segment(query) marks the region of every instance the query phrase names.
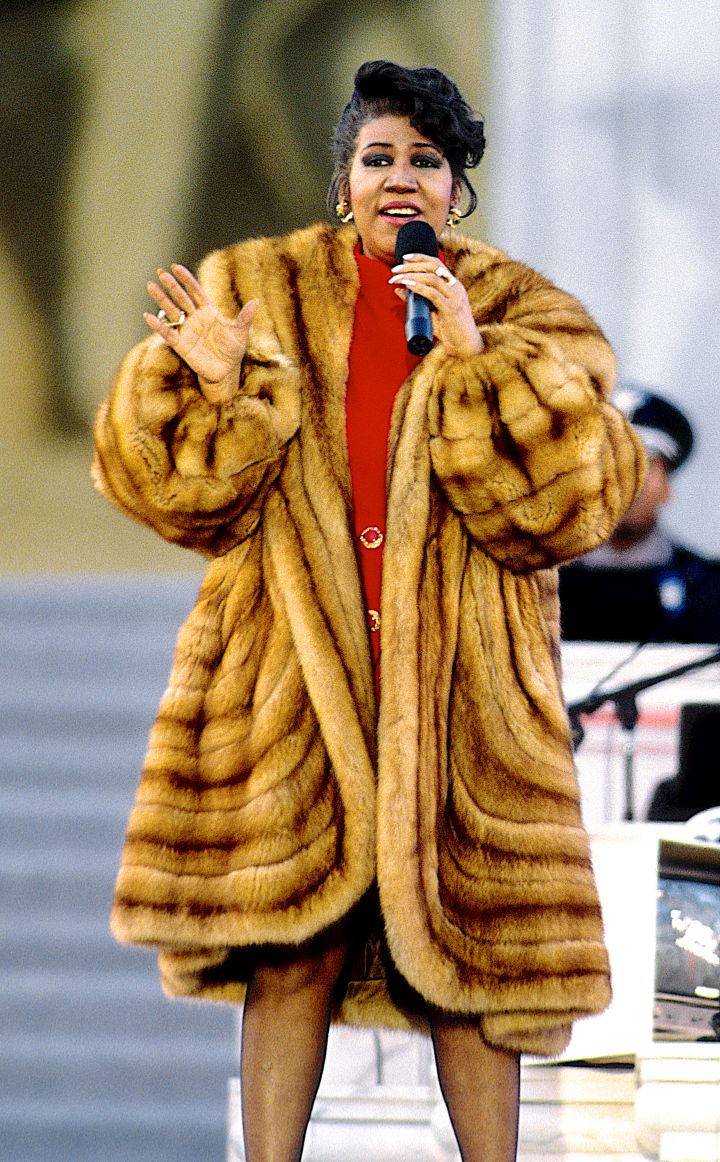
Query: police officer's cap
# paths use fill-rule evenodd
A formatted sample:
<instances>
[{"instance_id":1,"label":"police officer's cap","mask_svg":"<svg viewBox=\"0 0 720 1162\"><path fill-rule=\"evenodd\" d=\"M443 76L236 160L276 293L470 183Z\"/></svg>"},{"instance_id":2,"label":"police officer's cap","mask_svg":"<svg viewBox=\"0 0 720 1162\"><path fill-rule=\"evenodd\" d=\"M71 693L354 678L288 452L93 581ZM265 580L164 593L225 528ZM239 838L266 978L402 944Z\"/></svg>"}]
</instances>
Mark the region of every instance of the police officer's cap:
<instances>
[{"instance_id":1,"label":"police officer's cap","mask_svg":"<svg viewBox=\"0 0 720 1162\"><path fill-rule=\"evenodd\" d=\"M633 426L641 438L649 455L662 456L671 472L680 467L689 456L694 442L693 430L688 420L678 407L665 398L642 387L631 384L623 384L618 387L612 401Z\"/></svg>"}]
</instances>

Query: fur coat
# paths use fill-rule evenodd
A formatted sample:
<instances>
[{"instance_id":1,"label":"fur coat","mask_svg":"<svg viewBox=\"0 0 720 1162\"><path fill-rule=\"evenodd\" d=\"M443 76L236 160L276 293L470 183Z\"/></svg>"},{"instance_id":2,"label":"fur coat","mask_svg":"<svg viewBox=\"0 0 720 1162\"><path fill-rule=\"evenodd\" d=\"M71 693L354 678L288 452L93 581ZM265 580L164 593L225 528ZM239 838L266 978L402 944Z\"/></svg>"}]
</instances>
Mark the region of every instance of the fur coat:
<instances>
[{"instance_id":1,"label":"fur coat","mask_svg":"<svg viewBox=\"0 0 720 1162\"><path fill-rule=\"evenodd\" d=\"M260 300L237 398L223 406L206 403L189 368L154 335L129 353L97 418L94 480L105 497L167 539L205 554L211 562L195 608L180 633L171 676L154 725L124 847L111 922L118 939L157 947L163 984L169 995L241 1001L254 946L305 942L354 910L359 921L376 892L382 930L362 947L336 1015L348 1021L394 1025L420 1021L418 1001L477 1017L489 1043L519 1051L554 1054L566 1045L574 1018L603 1010L610 996L608 965L587 835L583 827L559 669L556 565L603 542L637 490L644 466L639 443L608 399L614 376L614 356L598 328L575 300L489 245L460 237L443 240L447 265L464 283L486 347L467 359L432 350L401 388L395 403L388 455L388 505L381 608L383 647L380 705L376 705L364 605L352 529L344 398L357 278L354 229L319 225L279 238L247 241L209 256L200 278L223 312L232 316L252 297Z\"/></svg>"}]
</instances>

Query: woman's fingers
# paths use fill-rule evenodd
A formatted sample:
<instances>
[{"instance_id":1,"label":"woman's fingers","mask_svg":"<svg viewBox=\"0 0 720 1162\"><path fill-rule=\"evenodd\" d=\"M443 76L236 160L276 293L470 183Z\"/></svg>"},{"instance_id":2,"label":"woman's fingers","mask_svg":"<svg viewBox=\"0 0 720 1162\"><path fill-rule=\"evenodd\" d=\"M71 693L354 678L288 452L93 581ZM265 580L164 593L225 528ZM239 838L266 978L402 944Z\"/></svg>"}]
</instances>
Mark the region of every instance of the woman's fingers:
<instances>
[{"instance_id":1,"label":"woman's fingers","mask_svg":"<svg viewBox=\"0 0 720 1162\"><path fill-rule=\"evenodd\" d=\"M185 318L193 309L191 304L186 301L184 305L171 297L163 288L151 280L147 285L148 292L168 321L177 323L184 314Z\"/></svg>"},{"instance_id":2,"label":"woman's fingers","mask_svg":"<svg viewBox=\"0 0 720 1162\"><path fill-rule=\"evenodd\" d=\"M202 304L197 303L173 274L160 267L157 271L157 276L167 297L178 309L188 314ZM167 309L164 303L162 308Z\"/></svg>"},{"instance_id":3,"label":"woman's fingers","mask_svg":"<svg viewBox=\"0 0 720 1162\"><path fill-rule=\"evenodd\" d=\"M411 261L407 260L393 268L392 276L389 280L391 285L409 285L413 290L416 286L425 288L430 291L444 293L459 285L457 278L453 275L445 265L437 259L422 257Z\"/></svg>"},{"instance_id":4,"label":"woman's fingers","mask_svg":"<svg viewBox=\"0 0 720 1162\"><path fill-rule=\"evenodd\" d=\"M172 264L170 271L159 267L157 272L158 282L149 281L146 288L160 309L173 322L183 311L186 317L194 311L206 307L211 307L212 313L219 319L223 318L218 310L212 307L211 301L203 288L190 270L181 264ZM233 320L222 320L232 325Z\"/></svg>"},{"instance_id":5,"label":"woman's fingers","mask_svg":"<svg viewBox=\"0 0 720 1162\"><path fill-rule=\"evenodd\" d=\"M482 350L482 340L475 323L466 290L463 285L439 259L428 256L405 256L405 260L394 268L389 282L396 291L411 291L424 297L430 302L436 313L435 331L438 339L449 353L464 356L474 354Z\"/></svg>"},{"instance_id":6,"label":"woman's fingers","mask_svg":"<svg viewBox=\"0 0 720 1162\"><path fill-rule=\"evenodd\" d=\"M186 317L196 310L208 304L209 300L205 292L189 270L180 264L173 264L170 271L160 267L157 271L157 282L151 280L147 284L148 292L162 312L166 314L168 321L177 323L183 312Z\"/></svg>"},{"instance_id":7,"label":"woman's fingers","mask_svg":"<svg viewBox=\"0 0 720 1162\"><path fill-rule=\"evenodd\" d=\"M235 325L240 331L245 342L247 342L248 335L259 305L258 300L254 299L248 302L243 308L235 321Z\"/></svg>"},{"instance_id":8,"label":"woman's fingers","mask_svg":"<svg viewBox=\"0 0 720 1162\"><path fill-rule=\"evenodd\" d=\"M143 317L147 325L156 333L162 337L167 344L173 348L177 346L179 338L179 325L174 326L170 325L165 317L161 317L151 312L144 312Z\"/></svg>"},{"instance_id":9,"label":"woman's fingers","mask_svg":"<svg viewBox=\"0 0 720 1162\"><path fill-rule=\"evenodd\" d=\"M441 259L426 255L406 255L401 263L393 267L393 273L414 270L418 272L432 273L452 287L457 280Z\"/></svg>"},{"instance_id":10,"label":"woman's fingers","mask_svg":"<svg viewBox=\"0 0 720 1162\"><path fill-rule=\"evenodd\" d=\"M445 307L450 308L456 307L461 304L465 293L460 283L452 276L454 282L449 282L434 271L409 270L400 271L392 276L389 281L394 288L402 287L415 292L428 299L435 308L439 310Z\"/></svg>"},{"instance_id":11,"label":"woman's fingers","mask_svg":"<svg viewBox=\"0 0 720 1162\"><path fill-rule=\"evenodd\" d=\"M147 284L149 293L159 309L157 313L144 312L144 319L148 327L179 355L199 377L202 390L206 397L229 398L236 391L249 334L258 306L258 300L249 301L234 319L226 317L209 298L191 273L185 267L173 267L173 272L158 271L158 282L151 281Z\"/></svg>"},{"instance_id":12,"label":"woman's fingers","mask_svg":"<svg viewBox=\"0 0 720 1162\"><path fill-rule=\"evenodd\" d=\"M237 389L249 334L258 305L257 299L249 301L234 319L226 317L211 300L192 272L182 264L172 264L170 270L158 268L157 279L147 282L148 292L158 309L157 313L144 312L144 319L148 327L179 355L198 376L203 393L216 402L232 397Z\"/></svg>"},{"instance_id":13,"label":"woman's fingers","mask_svg":"<svg viewBox=\"0 0 720 1162\"><path fill-rule=\"evenodd\" d=\"M207 294L193 273L185 265L173 263L170 268L170 272L167 276L174 279L176 285L180 287L190 304L199 307L210 303Z\"/></svg>"}]
</instances>

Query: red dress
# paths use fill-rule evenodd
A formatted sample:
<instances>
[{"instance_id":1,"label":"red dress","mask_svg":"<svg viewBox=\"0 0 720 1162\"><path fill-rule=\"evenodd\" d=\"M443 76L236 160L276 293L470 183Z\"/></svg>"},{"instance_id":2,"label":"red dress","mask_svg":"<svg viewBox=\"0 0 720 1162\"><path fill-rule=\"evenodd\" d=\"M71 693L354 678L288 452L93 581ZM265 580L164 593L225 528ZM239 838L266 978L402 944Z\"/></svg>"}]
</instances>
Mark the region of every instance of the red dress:
<instances>
[{"instance_id":1,"label":"red dress","mask_svg":"<svg viewBox=\"0 0 720 1162\"><path fill-rule=\"evenodd\" d=\"M393 404L399 388L421 360L409 353L404 332L406 307L389 283L391 268L382 261L366 258L357 245L354 251L360 278L349 357L349 371L346 395L347 438L354 507L354 528L367 607L376 677L379 671L380 645L380 607L382 563L386 510L386 469L388 441Z\"/></svg>"}]
</instances>

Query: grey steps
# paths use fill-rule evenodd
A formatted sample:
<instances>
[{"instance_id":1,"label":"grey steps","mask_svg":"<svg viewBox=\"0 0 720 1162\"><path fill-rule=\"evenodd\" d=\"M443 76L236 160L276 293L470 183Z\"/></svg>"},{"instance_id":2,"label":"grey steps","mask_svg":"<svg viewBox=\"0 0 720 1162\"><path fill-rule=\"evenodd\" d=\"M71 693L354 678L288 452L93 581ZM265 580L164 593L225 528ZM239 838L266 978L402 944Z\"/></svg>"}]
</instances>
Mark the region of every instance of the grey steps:
<instances>
[{"instance_id":1,"label":"grey steps","mask_svg":"<svg viewBox=\"0 0 720 1162\"><path fill-rule=\"evenodd\" d=\"M8 995L8 975L17 971L32 973L40 966L52 964L54 977L60 978L80 970L106 974L114 983L116 1002L122 981L128 979L131 983L135 972L140 974L144 991L159 989L155 957L151 950L133 948L116 944L105 924L104 931L88 931L87 924L70 915L65 919L70 935L61 932L52 915L41 915L35 924L30 916L29 922L18 912L3 922L3 935L0 941L0 974L4 978L0 992L0 1015ZM62 1005L62 998L58 997L54 1003ZM88 1004L93 1003L90 997L85 997Z\"/></svg>"},{"instance_id":2,"label":"grey steps","mask_svg":"<svg viewBox=\"0 0 720 1162\"><path fill-rule=\"evenodd\" d=\"M7 1120L0 1103L0 1127L2 1131L2 1162L182 1162L221 1162L225 1155L225 1136L218 1134L216 1119L210 1111L202 1120L195 1115L189 1120L186 1109L164 1101L142 1113L137 1107L123 1111L117 1102L98 1108L91 1122L87 1120L85 1103L74 1106L45 1107L49 1115L44 1121L40 1117L42 1110L31 1107L26 1111L10 1105Z\"/></svg>"},{"instance_id":3,"label":"grey steps","mask_svg":"<svg viewBox=\"0 0 720 1162\"><path fill-rule=\"evenodd\" d=\"M69 788L94 788L98 787L99 771L104 775L100 787L125 787L128 797L132 794L145 751L146 737L144 731L134 732L127 724L120 737L94 736L92 748L87 745L87 736L81 741L75 733L33 735L31 740L26 732L9 732L3 722L0 737L0 778L3 786L18 788L36 787L45 791L61 790L64 794Z\"/></svg>"},{"instance_id":4,"label":"grey steps","mask_svg":"<svg viewBox=\"0 0 720 1162\"><path fill-rule=\"evenodd\" d=\"M0 852L0 879L2 883L2 901L0 905L0 924L5 915L13 910L24 909L26 914L45 913L49 908L58 909L68 913L75 909L80 912L87 910L107 913L110 907L113 877L112 863L117 861L114 855L90 855L81 849L61 861L56 859L51 860L42 852L43 866L34 866L30 853Z\"/></svg>"},{"instance_id":5,"label":"grey steps","mask_svg":"<svg viewBox=\"0 0 720 1162\"><path fill-rule=\"evenodd\" d=\"M109 933L108 918L120 850L150 728L167 679L178 629L192 606L199 584L198 578L0 579L0 1075L0 1161L5 1162L191 1162L224 1158L228 1076L237 1072L234 1024L229 1006L168 1001L161 990L153 951L119 946Z\"/></svg>"},{"instance_id":6,"label":"grey steps","mask_svg":"<svg viewBox=\"0 0 720 1162\"><path fill-rule=\"evenodd\" d=\"M44 1097L66 1100L81 1096L88 1101L98 1101L122 1089L126 1103L131 1100L143 1102L150 1084L157 1095L172 1096L173 1101L182 1103L213 1102L217 1095L214 1073L219 1069L221 1076L225 1076L226 1061L223 1054L211 1044L198 1043L193 1048L192 1060L184 1056L188 1038L180 1034L174 1037L133 1037L118 1035L112 1037L84 1034L59 1035L48 1033L31 1045L19 1036L10 1037L4 1044L0 1062L0 1090L6 1100L20 1100L30 1089L40 1091ZM48 1077L46 1061L50 1055L62 1062L62 1068Z\"/></svg>"},{"instance_id":7,"label":"grey steps","mask_svg":"<svg viewBox=\"0 0 720 1162\"><path fill-rule=\"evenodd\" d=\"M46 790L15 790L7 805L0 811L0 869L3 865L3 853L7 853L11 846L18 852L37 859L38 843L48 859L61 857L68 848L102 853L105 858L109 845L118 850L124 833L123 814L127 814L130 804L128 794L115 792L105 793L94 787L84 791L64 791L54 795ZM42 816L42 830L38 829L37 819Z\"/></svg>"},{"instance_id":8,"label":"grey steps","mask_svg":"<svg viewBox=\"0 0 720 1162\"><path fill-rule=\"evenodd\" d=\"M149 1054L148 1040L151 1033L153 1047L181 1044L193 1037L193 1062L202 1050L210 1062L227 1064L225 1032L227 1027L227 1009L217 1006L210 1009L191 1002L170 1002L160 991L155 970L148 967L148 972L135 978L125 978L119 973L107 977L105 987L88 989L80 998L70 989L39 991L23 1023L22 1033L15 1033L4 1015L11 1013L18 1000L18 993L10 984L0 999L0 1023L9 1030L3 1036L3 1053L0 1057L9 1060L11 1047L26 1060L35 1059L38 1049L48 1037L65 1039L64 1061L74 1039L84 1059L90 1055L90 1046L94 1044L96 1050L116 1052L118 1038L130 1038L143 1053ZM82 1027L77 1016L82 1012ZM82 1043L77 1041L82 1029ZM173 1071L179 1067L172 1062Z\"/></svg>"}]
</instances>

